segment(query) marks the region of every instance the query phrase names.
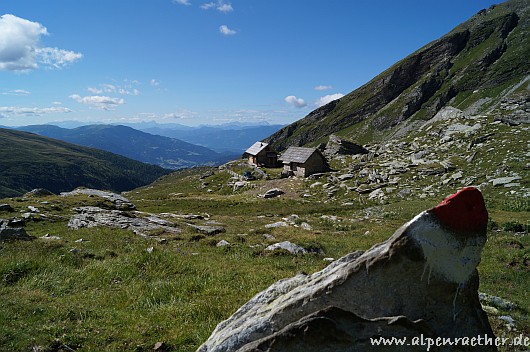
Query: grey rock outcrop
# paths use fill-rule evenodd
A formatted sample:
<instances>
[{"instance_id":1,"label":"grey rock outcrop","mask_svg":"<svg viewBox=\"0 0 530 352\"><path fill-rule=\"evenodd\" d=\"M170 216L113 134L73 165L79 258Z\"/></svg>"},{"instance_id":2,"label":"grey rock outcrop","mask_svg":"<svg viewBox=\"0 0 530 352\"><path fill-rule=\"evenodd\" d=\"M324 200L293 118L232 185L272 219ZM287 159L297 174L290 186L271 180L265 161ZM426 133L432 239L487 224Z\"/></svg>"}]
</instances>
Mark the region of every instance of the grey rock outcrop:
<instances>
[{"instance_id":1,"label":"grey rock outcrop","mask_svg":"<svg viewBox=\"0 0 530 352\"><path fill-rule=\"evenodd\" d=\"M486 315L482 309L478 297L478 274L476 270L486 238L487 213L480 192L473 188L466 188L433 208L420 214L397 230L387 241L376 245L366 252L355 252L340 258L321 271L310 275L300 274L292 278L281 280L255 296L225 321L219 324L210 337L198 350L199 352L300 351L380 351L380 347L370 345L370 338L415 336L451 338L484 335L494 337ZM444 351L466 350L463 346L445 347ZM481 346L481 351L495 351L495 346ZM414 347L405 346L398 351L414 351Z\"/></svg>"},{"instance_id":2,"label":"grey rock outcrop","mask_svg":"<svg viewBox=\"0 0 530 352\"><path fill-rule=\"evenodd\" d=\"M42 188L38 188L30 191L25 194L24 193L24 197L39 197L55 195L54 193L46 189Z\"/></svg>"},{"instance_id":3,"label":"grey rock outcrop","mask_svg":"<svg viewBox=\"0 0 530 352\"><path fill-rule=\"evenodd\" d=\"M81 195L79 194L87 195L93 197L95 196L103 198L112 202L116 209L123 210L132 210L136 209L135 205L131 201L124 197L118 194L111 192L104 191L100 190L83 188L79 188L69 192L62 192L60 195L64 197L70 196Z\"/></svg>"},{"instance_id":4,"label":"grey rock outcrop","mask_svg":"<svg viewBox=\"0 0 530 352\"><path fill-rule=\"evenodd\" d=\"M162 233L175 234L181 233L181 229L175 227L169 222L154 215L137 212L128 212L117 210L108 210L95 207L87 206L73 209L78 213L72 216L68 223L68 227L72 229L99 227L99 226L129 230L143 237L154 237L158 236Z\"/></svg>"}]
</instances>

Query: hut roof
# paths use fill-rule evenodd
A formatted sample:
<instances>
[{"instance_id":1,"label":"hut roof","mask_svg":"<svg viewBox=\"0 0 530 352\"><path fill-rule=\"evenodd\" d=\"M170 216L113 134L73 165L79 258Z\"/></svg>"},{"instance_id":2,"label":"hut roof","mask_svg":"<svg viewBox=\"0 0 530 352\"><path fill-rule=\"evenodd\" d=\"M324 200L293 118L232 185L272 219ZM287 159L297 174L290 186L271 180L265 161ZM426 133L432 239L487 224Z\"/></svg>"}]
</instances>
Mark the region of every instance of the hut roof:
<instances>
[{"instance_id":1,"label":"hut roof","mask_svg":"<svg viewBox=\"0 0 530 352\"><path fill-rule=\"evenodd\" d=\"M282 156L278 159L284 162L288 162L305 163L313 153L318 152L317 148L294 147L290 147L281 155Z\"/></svg>"},{"instance_id":2,"label":"hut roof","mask_svg":"<svg viewBox=\"0 0 530 352\"><path fill-rule=\"evenodd\" d=\"M259 153L268 146L268 144L263 142L256 142L249 148L244 152L251 155L256 155Z\"/></svg>"}]
</instances>

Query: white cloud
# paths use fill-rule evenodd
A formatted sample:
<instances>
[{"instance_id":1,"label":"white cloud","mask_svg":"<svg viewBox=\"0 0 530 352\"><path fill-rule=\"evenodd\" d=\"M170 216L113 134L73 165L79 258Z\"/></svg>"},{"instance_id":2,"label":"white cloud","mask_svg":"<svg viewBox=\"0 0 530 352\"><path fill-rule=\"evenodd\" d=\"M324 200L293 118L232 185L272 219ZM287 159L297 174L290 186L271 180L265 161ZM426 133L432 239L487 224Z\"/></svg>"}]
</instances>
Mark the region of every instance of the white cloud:
<instances>
[{"instance_id":1,"label":"white cloud","mask_svg":"<svg viewBox=\"0 0 530 352\"><path fill-rule=\"evenodd\" d=\"M206 3L200 6L202 8L200 9L208 10L213 8L217 6L215 2L209 2L211 3Z\"/></svg>"},{"instance_id":2,"label":"white cloud","mask_svg":"<svg viewBox=\"0 0 530 352\"><path fill-rule=\"evenodd\" d=\"M24 107L0 107L0 115L6 117L10 115L23 116L38 116L51 113L68 113L73 111L69 109L64 107L59 107L55 107L43 108L38 108L34 107L30 108Z\"/></svg>"},{"instance_id":3,"label":"white cloud","mask_svg":"<svg viewBox=\"0 0 530 352\"><path fill-rule=\"evenodd\" d=\"M234 35L238 32L236 31L231 29L225 25L221 25L219 28L220 33L227 36L232 35Z\"/></svg>"},{"instance_id":4,"label":"white cloud","mask_svg":"<svg viewBox=\"0 0 530 352\"><path fill-rule=\"evenodd\" d=\"M41 37L48 35L47 29L39 23L30 21L10 14L0 15L0 70L11 71L27 71L36 69L41 64L54 68L61 68L78 60L82 57L82 54L56 48L41 48L40 43Z\"/></svg>"},{"instance_id":5,"label":"white cloud","mask_svg":"<svg viewBox=\"0 0 530 352\"><path fill-rule=\"evenodd\" d=\"M173 3L175 3L183 5L191 5L189 1L190 0L173 0Z\"/></svg>"},{"instance_id":6,"label":"white cloud","mask_svg":"<svg viewBox=\"0 0 530 352\"><path fill-rule=\"evenodd\" d=\"M302 98L298 98L295 96L287 96L284 100L288 103L294 107L298 108L302 108L307 106L307 103Z\"/></svg>"},{"instance_id":7,"label":"white cloud","mask_svg":"<svg viewBox=\"0 0 530 352\"><path fill-rule=\"evenodd\" d=\"M318 99L315 103L316 107L320 107L329 103L344 96L344 94L338 93L334 94L332 94L324 96Z\"/></svg>"},{"instance_id":8,"label":"white cloud","mask_svg":"<svg viewBox=\"0 0 530 352\"><path fill-rule=\"evenodd\" d=\"M213 9L214 8L221 12L226 13L233 12L233 8L231 3L226 3L221 0L216 1L218 2L213 2L205 3L199 7L205 10Z\"/></svg>"},{"instance_id":9,"label":"white cloud","mask_svg":"<svg viewBox=\"0 0 530 352\"><path fill-rule=\"evenodd\" d=\"M114 98L106 96L102 96L98 95L81 97L79 94L74 94L68 97L80 103L91 106L91 107L102 110L113 110L119 105L125 104L124 99L120 98Z\"/></svg>"},{"instance_id":10,"label":"white cloud","mask_svg":"<svg viewBox=\"0 0 530 352\"><path fill-rule=\"evenodd\" d=\"M32 94L29 91L20 89L15 89L17 90L12 90L0 93L2 95L7 95L20 96L24 96Z\"/></svg>"},{"instance_id":11,"label":"white cloud","mask_svg":"<svg viewBox=\"0 0 530 352\"><path fill-rule=\"evenodd\" d=\"M314 88L314 89L320 91L322 91L332 89L332 86L330 85L319 85Z\"/></svg>"},{"instance_id":12,"label":"white cloud","mask_svg":"<svg viewBox=\"0 0 530 352\"><path fill-rule=\"evenodd\" d=\"M156 79L151 79L150 81L150 85L152 86L156 86L155 87L160 85L160 81Z\"/></svg>"},{"instance_id":13,"label":"white cloud","mask_svg":"<svg viewBox=\"0 0 530 352\"><path fill-rule=\"evenodd\" d=\"M111 84L100 84L101 88L93 87L86 88L90 93L98 95L105 93L109 94L110 93L125 95L130 95L135 96L140 95L140 91L137 89L132 87L132 85L118 86Z\"/></svg>"},{"instance_id":14,"label":"white cloud","mask_svg":"<svg viewBox=\"0 0 530 352\"><path fill-rule=\"evenodd\" d=\"M59 69L68 65L82 58L84 56L80 53L77 53L61 49L48 47L46 48L40 48L36 49L37 58L39 62L51 67Z\"/></svg>"}]
</instances>

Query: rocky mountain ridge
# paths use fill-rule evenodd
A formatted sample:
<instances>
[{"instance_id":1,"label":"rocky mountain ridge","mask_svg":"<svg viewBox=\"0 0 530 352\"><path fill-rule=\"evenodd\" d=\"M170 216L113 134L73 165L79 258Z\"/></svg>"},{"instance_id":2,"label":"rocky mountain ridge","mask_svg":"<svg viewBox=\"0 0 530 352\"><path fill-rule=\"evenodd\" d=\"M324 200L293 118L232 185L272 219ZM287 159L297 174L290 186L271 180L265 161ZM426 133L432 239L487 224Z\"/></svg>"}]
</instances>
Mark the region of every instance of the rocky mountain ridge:
<instances>
[{"instance_id":1,"label":"rocky mountain ridge","mask_svg":"<svg viewBox=\"0 0 530 352\"><path fill-rule=\"evenodd\" d=\"M376 142L386 138L401 128L405 122L429 120L445 106L453 106L472 114L487 113L499 108L503 100L528 96L528 84L530 65L527 59L530 55L530 46L528 42L529 8L527 1L510 0L482 11L441 38L427 45L394 65L369 82L349 94L314 111L302 119L280 130L265 140L281 150L291 146L316 145L333 132L362 143Z\"/></svg>"}]
</instances>

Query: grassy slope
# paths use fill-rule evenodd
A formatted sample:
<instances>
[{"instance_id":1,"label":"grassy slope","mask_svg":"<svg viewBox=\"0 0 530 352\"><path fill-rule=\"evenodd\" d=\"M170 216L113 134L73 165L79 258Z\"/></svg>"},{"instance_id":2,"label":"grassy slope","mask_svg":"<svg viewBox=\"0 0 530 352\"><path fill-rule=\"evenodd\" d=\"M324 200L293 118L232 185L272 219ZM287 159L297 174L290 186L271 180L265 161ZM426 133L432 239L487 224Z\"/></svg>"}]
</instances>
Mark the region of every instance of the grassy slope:
<instances>
[{"instance_id":1,"label":"grassy slope","mask_svg":"<svg viewBox=\"0 0 530 352\"><path fill-rule=\"evenodd\" d=\"M9 196L18 195L36 188L46 188L53 192L68 191L78 186L82 186L120 191L134 188L151 182L169 172L159 167L145 164L110 153L94 149L79 146L39 136L29 133L4 129L0 129L0 196Z\"/></svg>"},{"instance_id":2,"label":"grassy slope","mask_svg":"<svg viewBox=\"0 0 530 352\"><path fill-rule=\"evenodd\" d=\"M166 176L153 185L127 194L142 211L182 214L209 214L212 220L222 223L228 232L211 237L198 235L187 226L186 222L203 223L199 220L177 220L184 232L174 240L166 243L141 238L127 231L95 228L73 231L66 229L66 222L73 206L95 204L97 199L80 196L73 198L48 197L39 199L19 198L9 202L18 212L33 204L52 217L48 221L28 223L27 231L38 237L48 233L63 238L57 241L37 239L29 242L2 243L0 251L0 320L4 322L0 335L0 350L27 350L34 346L50 347L62 344L85 351L149 351L160 340L175 351L194 351L209 335L217 323L231 315L240 305L275 281L302 272L310 273L322 269L326 264L322 257L339 257L355 250L364 250L385 239L400 225L420 211L440 202L441 196L390 203L383 205L350 197L308 202L302 196L311 184L301 180L254 181L255 187L234 193L226 184L231 178L227 173L216 173L202 181L198 178L207 168L186 170ZM517 331L511 333L530 333L527 283L530 278L528 266L529 237L516 235L510 230L502 230L503 223L514 220L524 224L527 218L527 205L506 206L494 192L486 194L491 218L500 225L500 231L492 229L479 269L481 276L481 290L516 302L522 308L507 313L517 320ZM325 254L297 256L280 253L266 254L262 246L275 242L264 238L265 232L274 235L278 241L287 240L308 247L324 249ZM296 227L267 229L263 226L294 213L312 226L312 232ZM287 192L287 197L263 200L255 195L273 186L278 186ZM505 329L493 315L490 319L500 335ZM219 248L214 245L223 238L231 243L231 247ZM338 217L334 221L321 215ZM74 242L81 237L89 242ZM154 247L152 254L145 251L149 247ZM202 188L202 182L208 182L208 188Z\"/></svg>"}]
</instances>

